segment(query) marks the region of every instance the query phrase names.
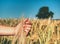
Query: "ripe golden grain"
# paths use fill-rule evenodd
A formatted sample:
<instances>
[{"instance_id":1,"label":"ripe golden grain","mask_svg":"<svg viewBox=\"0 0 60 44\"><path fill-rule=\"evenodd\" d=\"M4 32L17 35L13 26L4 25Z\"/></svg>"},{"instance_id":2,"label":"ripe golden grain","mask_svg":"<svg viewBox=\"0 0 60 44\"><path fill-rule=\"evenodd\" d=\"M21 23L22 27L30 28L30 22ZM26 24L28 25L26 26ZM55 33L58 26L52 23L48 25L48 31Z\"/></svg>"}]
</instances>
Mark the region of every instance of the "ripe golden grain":
<instances>
[{"instance_id":1,"label":"ripe golden grain","mask_svg":"<svg viewBox=\"0 0 60 44\"><path fill-rule=\"evenodd\" d=\"M22 43L24 40L25 40L26 44L35 44L33 43L40 44L60 44L60 20L56 20L44 19L37 19L33 20L35 19L30 19L32 24L32 26L31 31L30 31L28 36L25 38L27 39L25 39L23 33L22 35L22 39L21 38L19 38L20 40L19 41L15 38L17 37L13 38L18 41L17 42L21 43L19 42L22 40L23 39ZM13 36L0 36L0 44L4 44L5 43L11 44L12 43ZM14 20L13 18L13 20L9 20L9 23L8 22L7 18L6 20L5 18L6 22L3 21L5 20L0 20L1 21L0 24L5 25L5 24L10 26L16 26L18 23L19 22L21 21L18 19ZM10 40L11 42L9 42ZM14 42L16 43L16 41ZM23 42L22 44L24 44ZM2 22L3 22L3 23L2 24ZM10 25L10 24L11 24L12 25ZM8 42L6 42L6 41L7 41Z\"/></svg>"}]
</instances>

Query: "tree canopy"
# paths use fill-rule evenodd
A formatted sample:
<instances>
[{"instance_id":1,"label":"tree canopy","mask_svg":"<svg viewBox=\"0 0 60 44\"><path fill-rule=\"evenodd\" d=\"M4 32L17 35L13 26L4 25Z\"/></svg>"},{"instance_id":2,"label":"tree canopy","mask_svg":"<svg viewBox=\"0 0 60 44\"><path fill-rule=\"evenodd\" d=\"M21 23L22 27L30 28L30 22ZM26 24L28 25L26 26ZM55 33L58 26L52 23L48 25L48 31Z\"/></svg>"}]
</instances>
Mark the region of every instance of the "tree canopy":
<instances>
[{"instance_id":1,"label":"tree canopy","mask_svg":"<svg viewBox=\"0 0 60 44\"><path fill-rule=\"evenodd\" d=\"M39 10L38 14L36 16L37 18L42 19L46 19L50 17L53 18L54 13L51 11L49 11L49 7L44 7L46 6L42 7L39 9Z\"/></svg>"}]
</instances>

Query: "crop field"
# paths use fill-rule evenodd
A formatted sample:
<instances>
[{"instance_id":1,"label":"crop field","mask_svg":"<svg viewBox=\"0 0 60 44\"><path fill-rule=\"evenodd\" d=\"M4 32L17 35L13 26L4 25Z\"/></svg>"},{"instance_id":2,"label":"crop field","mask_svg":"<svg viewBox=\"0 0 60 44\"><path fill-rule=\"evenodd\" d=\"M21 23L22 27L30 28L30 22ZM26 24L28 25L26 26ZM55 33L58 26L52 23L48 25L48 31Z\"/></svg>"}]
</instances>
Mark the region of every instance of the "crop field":
<instances>
[{"instance_id":1,"label":"crop field","mask_svg":"<svg viewBox=\"0 0 60 44\"><path fill-rule=\"evenodd\" d=\"M26 43L24 44L60 44L60 20L54 20L50 19L52 20L48 19L30 19L31 23L32 23L32 27L28 35L25 39L25 41ZM0 25L4 25L14 27L19 23L21 19L0 19ZM14 36L0 36L0 44L12 44L12 39L13 41ZM15 44L18 44L18 40L16 40ZM22 39L21 38L21 40L22 40ZM22 44L23 44L23 43L22 42Z\"/></svg>"}]
</instances>

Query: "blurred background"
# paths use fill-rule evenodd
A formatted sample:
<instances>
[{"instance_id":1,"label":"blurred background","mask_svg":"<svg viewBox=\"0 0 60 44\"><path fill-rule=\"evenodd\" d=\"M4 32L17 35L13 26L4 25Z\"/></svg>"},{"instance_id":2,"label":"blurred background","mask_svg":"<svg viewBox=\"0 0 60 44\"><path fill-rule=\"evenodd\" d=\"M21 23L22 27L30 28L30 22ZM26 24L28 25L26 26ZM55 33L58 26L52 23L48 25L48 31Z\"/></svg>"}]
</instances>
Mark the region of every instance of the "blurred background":
<instances>
[{"instance_id":1,"label":"blurred background","mask_svg":"<svg viewBox=\"0 0 60 44\"><path fill-rule=\"evenodd\" d=\"M39 9L40 8L44 6L48 6L49 8L49 10L53 11L54 15L53 19L60 19L60 0L0 0L0 18L18 18L22 16L26 17L27 18L36 18L36 14L38 13Z\"/></svg>"}]
</instances>

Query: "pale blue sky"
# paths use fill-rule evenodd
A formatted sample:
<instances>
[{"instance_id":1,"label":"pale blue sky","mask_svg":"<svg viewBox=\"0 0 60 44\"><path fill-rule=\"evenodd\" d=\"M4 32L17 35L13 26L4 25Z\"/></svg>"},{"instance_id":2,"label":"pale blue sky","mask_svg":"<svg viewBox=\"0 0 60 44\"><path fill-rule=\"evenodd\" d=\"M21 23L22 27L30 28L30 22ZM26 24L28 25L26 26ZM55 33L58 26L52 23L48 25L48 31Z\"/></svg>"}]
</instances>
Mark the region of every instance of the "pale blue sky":
<instances>
[{"instance_id":1,"label":"pale blue sky","mask_svg":"<svg viewBox=\"0 0 60 44\"><path fill-rule=\"evenodd\" d=\"M0 0L0 18L18 18L22 16L23 16L23 13L25 17L31 18L35 18L35 16L38 12L40 7L44 6L48 6L50 9L50 10L54 12L54 17L52 18L56 19L60 19L60 0Z\"/></svg>"}]
</instances>

